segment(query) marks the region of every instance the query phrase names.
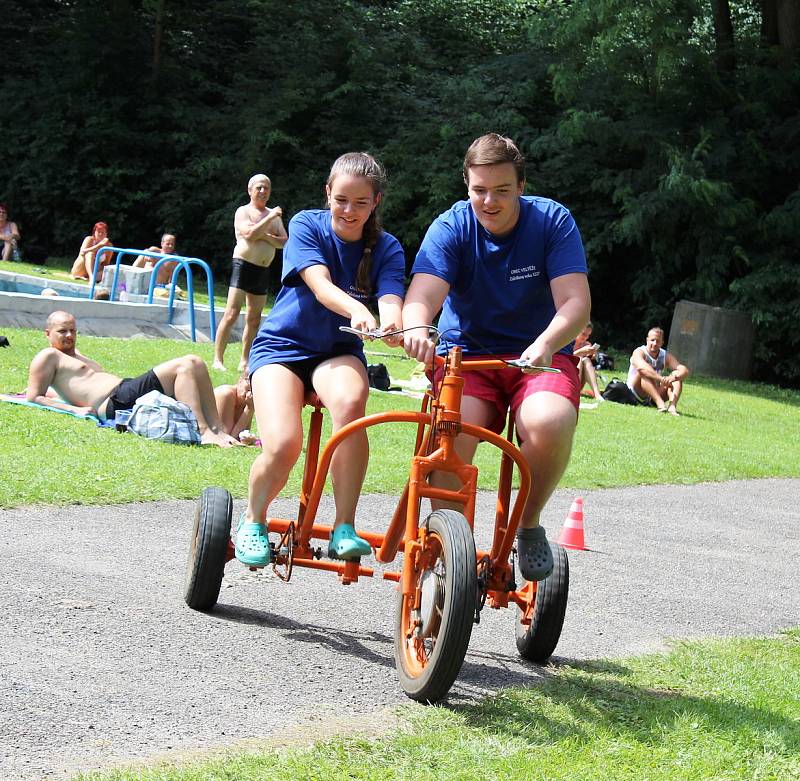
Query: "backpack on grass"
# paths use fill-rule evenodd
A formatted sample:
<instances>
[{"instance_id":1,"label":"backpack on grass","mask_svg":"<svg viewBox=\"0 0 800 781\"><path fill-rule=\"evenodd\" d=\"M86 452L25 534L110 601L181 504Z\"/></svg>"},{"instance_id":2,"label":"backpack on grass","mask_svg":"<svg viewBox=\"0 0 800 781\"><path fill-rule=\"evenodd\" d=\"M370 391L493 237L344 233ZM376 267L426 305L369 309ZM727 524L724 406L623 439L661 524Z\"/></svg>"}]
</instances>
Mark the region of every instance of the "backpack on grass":
<instances>
[{"instance_id":1,"label":"backpack on grass","mask_svg":"<svg viewBox=\"0 0 800 781\"><path fill-rule=\"evenodd\" d=\"M367 370L369 386L382 391L388 391L391 386L391 379L387 368L383 363L377 364L368 364Z\"/></svg>"},{"instance_id":2,"label":"backpack on grass","mask_svg":"<svg viewBox=\"0 0 800 781\"><path fill-rule=\"evenodd\" d=\"M612 379L601 394L605 400L623 404L634 405L640 404L639 400L626 383L618 379Z\"/></svg>"},{"instance_id":3,"label":"backpack on grass","mask_svg":"<svg viewBox=\"0 0 800 781\"><path fill-rule=\"evenodd\" d=\"M202 443L197 419L189 406L153 389L136 400L128 424L128 429L136 434L163 442L192 445Z\"/></svg>"}]
</instances>

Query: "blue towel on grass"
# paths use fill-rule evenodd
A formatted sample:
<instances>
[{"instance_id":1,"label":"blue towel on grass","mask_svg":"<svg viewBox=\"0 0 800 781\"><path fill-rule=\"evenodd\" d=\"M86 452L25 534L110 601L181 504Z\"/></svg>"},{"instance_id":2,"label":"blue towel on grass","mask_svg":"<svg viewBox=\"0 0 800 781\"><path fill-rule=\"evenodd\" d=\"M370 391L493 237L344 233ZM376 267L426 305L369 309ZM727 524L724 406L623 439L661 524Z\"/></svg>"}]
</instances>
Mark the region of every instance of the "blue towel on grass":
<instances>
[{"instance_id":1,"label":"blue towel on grass","mask_svg":"<svg viewBox=\"0 0 800 781\"><path fill-rule=\"evenodd\" d=\"M69 415L81 419L87 419L95 422L97 426L110 428L114 428L114 421L102 421L97 417L93 415L84 416L68 410L64 410L28 401L25 397L20 395L0 394L0 401L3 401L44 410Z\"/></svg>"}]
</instances>

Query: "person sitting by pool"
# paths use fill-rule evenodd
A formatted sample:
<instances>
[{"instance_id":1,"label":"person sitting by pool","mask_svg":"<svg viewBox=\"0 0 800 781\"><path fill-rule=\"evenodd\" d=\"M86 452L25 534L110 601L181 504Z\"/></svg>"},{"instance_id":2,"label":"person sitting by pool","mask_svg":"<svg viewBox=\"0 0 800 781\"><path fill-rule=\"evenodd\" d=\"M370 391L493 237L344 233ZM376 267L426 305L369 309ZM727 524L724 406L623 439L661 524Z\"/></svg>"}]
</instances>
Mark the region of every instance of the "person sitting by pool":
<instances>
[{"instance_id":1,"label":"person sitting by pool","mask_svg":"<svg viewBox=\"0 0 800 781\"><path fill-rule=\"evenodd\" d=\"M249 435L249 429L252 423L254 412L253 400L249 376L242 374L236 384L228 384L217 386L214 390L218 413L222 426L223 431L245 444L255 444L256 437Z\"/></svg>"},{"instance_id":2,"label":"person sitting by pool","mask_svg":"<svg viewBox=\"0 0 800 781\"><path fill-rule=\"evenodd\" d=\"M18 247L18 243L21 237L19 229L16 223L8 220L8 207L4 204L0 204L0 241L2 241L2 260L5 261L15 260L14 254Z\"/></svg>"},{"instance_id":3,"label":"person sitting by pool","mask_svg":"<svg viewBox=\"0 0 800 781\"><path fill-rule=\"evenodd\" d=\"M95 258L98 250L106 246L111 246L112 242L108 236L108 225L104 222L98 222L93 226L92 234L84 238L81 247L70 272L71 277L75 279L84 279L88 280L92 278L92 273L96 272L95 281L99 281L102 276L102 269L110 263L114 254L110 252L101 253L99 268L95 269Z\"/></svg>"},{"instance_id":4,"label":"person sitting by pool","mask_svg":"<svg viewBox=\"0 0 800 781\"><path fill-rule=\"evenodd\" d=\"M198 422L202 443L226 447L240 443L222 430L212 386L206 364L199 356L188 355L162 363L138 377L123 379L104 371L99 363L76 351L77 325L75 317L66 311L55 311L46 319L45 333L50 345L35 356L30 365L26 397L29 402L64 410L80 416L94 415L103 421L113 419L117 409L131 409L138 398L149 391L156 390L188 405L192 410ZM60 398L47 395L51 387Z\"/></svg>"},{"instance_id":5,"label":"person sitting by pool","mask_svg":"<svg viewBox=\"0 0 800 781\"><path fill-rule=\"evenodd\" d=\"M161 238L161 246L149 246L145 251L156 253L163 255L174 255L176 250L176 236L166 232ZM171 279L172 273L178 262L170 260L163 263L159 266L156 282L157 285L168 285ZM139 255L134 261L133 266L139 268L148 269L152 269L159 260L159 258L143 255Z\"/></svg>"}]
</instances>

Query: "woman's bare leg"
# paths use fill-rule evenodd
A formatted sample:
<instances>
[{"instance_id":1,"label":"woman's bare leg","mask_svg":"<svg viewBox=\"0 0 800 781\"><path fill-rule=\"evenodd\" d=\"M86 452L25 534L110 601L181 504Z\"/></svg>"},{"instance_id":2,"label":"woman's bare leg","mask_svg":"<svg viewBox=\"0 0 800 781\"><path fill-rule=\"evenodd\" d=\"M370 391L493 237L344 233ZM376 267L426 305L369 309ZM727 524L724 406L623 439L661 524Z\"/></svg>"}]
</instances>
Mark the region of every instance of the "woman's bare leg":
<instances>
[{"instance_id":1,"label":"woman's bare leg","mask_svg":"<svg viewBox=\"0 0 800 781\"><path fill-rule=\"evenodd\" d=\"M312 381L316 392L329 411L332 419L332 429L334 433L348 423L364 415L369 387L365 368L362 362L353 355L335 357L322 363L314 372ZM336 510L335 526L345 523L354 524L356 508L366 472L369 456L369 446L366 431L362 430L346 438L335 451L331 463L331 472Z\"/></svg>"},{"instance_id":2,"label":"woman's bare leg","mask_svg":"<svg viewBox=\"0 0 800 781\"><path fill-rule=\"evenodd\" d=\"M250 467L248 499L245 521L259 523L263 521L269 506L287 482L289 475L301 452L303 437L301 415L304 399L304 386L300 379L284 366L277 364L269 364L258 369L251 378L253 397L259 435L262 442L262 451Z\"/></svg>"}]
</instances>

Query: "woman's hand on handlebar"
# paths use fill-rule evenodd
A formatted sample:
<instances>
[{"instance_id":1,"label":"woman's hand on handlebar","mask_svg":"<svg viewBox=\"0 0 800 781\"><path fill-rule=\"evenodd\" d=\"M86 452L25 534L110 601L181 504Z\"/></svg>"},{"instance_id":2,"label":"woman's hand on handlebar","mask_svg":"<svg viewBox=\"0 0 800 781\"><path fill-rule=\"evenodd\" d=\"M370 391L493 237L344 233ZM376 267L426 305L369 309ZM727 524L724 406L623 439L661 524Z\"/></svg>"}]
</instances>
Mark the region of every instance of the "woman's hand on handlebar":
<instances>
[{"instance_id":1,"label":"woman's hand on handlebar","mask_svg":"<svg viewBox=\"0 0 800 781\"><path fill-rule=\"evenodd\" d=\"M367 308L360 304L351 312L350 327L355 330L362 333L361 339L367 339L369 334L377 330L377 324L375 318Z\"/></svg>"}]
</instances>

